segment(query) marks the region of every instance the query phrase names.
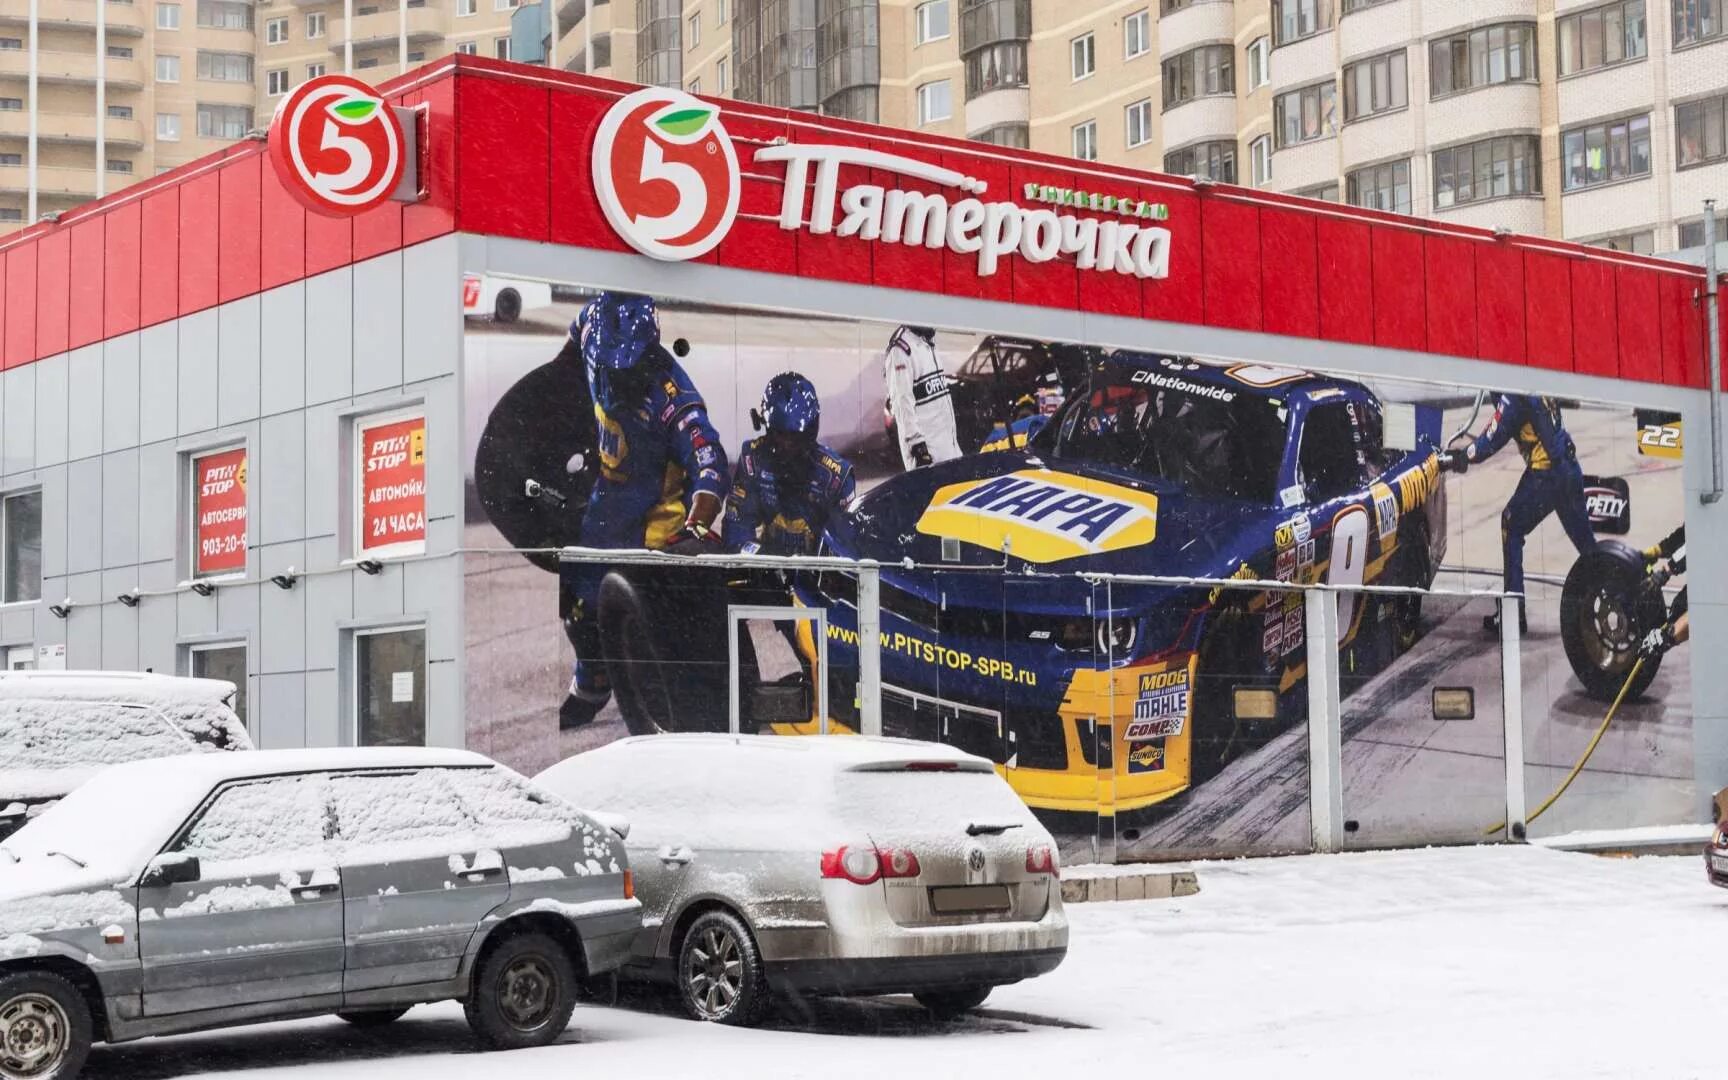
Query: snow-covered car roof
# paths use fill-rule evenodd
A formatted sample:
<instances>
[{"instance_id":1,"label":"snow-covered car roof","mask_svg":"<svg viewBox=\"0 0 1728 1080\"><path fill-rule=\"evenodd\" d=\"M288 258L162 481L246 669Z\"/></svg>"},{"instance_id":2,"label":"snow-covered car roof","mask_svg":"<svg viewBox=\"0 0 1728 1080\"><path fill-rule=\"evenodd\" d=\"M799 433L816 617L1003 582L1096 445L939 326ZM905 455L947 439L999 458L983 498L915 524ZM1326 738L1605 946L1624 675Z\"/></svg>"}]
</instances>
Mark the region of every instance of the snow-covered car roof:
<instances>
[{"instance_id":1,"label":"snow-covered car roof","mask_svg":"<svg viewBox=\"0 0 1728 1080\"><path fill-rule=\"evenodd\" d=\"M124 700L168 704L187 701L199 703L221 702L236 692L235 684L222 680L186 677L144 672L59 670L0 671L0 698L35 697L46 695L84 699Z\"/></svg>"}]
</instances>

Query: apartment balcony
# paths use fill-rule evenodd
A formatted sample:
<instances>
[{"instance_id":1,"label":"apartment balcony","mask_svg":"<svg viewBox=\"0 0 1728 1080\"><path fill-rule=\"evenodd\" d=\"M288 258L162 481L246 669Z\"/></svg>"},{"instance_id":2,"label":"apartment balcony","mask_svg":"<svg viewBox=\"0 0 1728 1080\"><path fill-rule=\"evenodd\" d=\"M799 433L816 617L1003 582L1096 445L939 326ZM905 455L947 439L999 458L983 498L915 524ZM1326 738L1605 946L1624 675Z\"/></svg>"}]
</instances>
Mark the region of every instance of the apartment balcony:
<instances>
[{"instance_id":1,"label":"apartment balcony","mask_svg":"<svg viewBox=\"0 0 1728 1080\"><path fill-rule=\"evenodd\" d=\"M93 55L42 50L38 54L38 79L45 83L95 84L97 60ZM106 84L111 87L126 89L139 89L145 85L145 68L140 60L109 57L106 61ZM29 62L27 50L0 50L0 80L23 80L28 78Z\"/></svg>"},{"instance_id":2,"label":"apartment balcony","mask_svg":"<svg viewBox=\"0 0 1728 1080\"><path fill-rule=\"evenodd\" d=\"M1337 21L1338 47L1339 55L1347 60L1358 57L1386 52L1414 36L1411 29L1412 7L1419 0L1392 0L1341 15ZM1415 54L1422 52L1419 41ZM1414 69L1415 58L1413 54L1411 63Z\"/></svg>"},{"instance_id":3,"label":"apartment balcony","mask_svg":"<svg viewBox=\"0 0 1728 1080\"><path fill-rule=\"evenodd\" d=\"M1233 41L1235 34L1236 6L1228 0L1198 0L1187 7L1157 18L1157 30L1160 55L1167 58L1202 44Z\"/></svg>"},{"instance_id":4,"label":"apartment balcony","mask_svg":"<svg viewBox=\"0 0 1728 1080\"><path fill-rule=\"evenodd\" d=\"M44 112L38 115L38 140L45 143L95 144L97 125L95 115L86 113L72 114ZM140 147L144 145L144 129L140 120L109 117L104 124L105 139L109 146ZM20 111L0 112L0 137L28 138L28 113Z\"/></svg>"},{"instance_id":5,"label":"apartment balcony","mask_svg":"<svg viewBox=\"0 0 1728 1080\"><path fill-rule=\"evenodd\" d=\"M42 195L82 201L95 198L97 173L94 169L51 166L39 166L37 172L38 192ZM14 166L0 166L0 192L21 194L28 192L28 168L22 165ZM110 178L109 188L115 188L136 178L127 174L117 174Z\"/></svg>"},{"instance_id":6,"label":"apartment balcony","mask_svg":"<svg viewBox=\"0 0 1728 1080\"><path fill-rule=\"evenodd\" d=\"M1236 98L1232 95L1213 95L1198 97L1174 106L1162 114L1162 145L1167 148L1181 147L1192 143L1206 141L1237 141ZM1154 109L1158 108L1158 102L1154 98Z\"/></svg>"},{"instance_id":7,"label":"apartment balcony","mask_svg":"<svg viewBox=\"0 0 1728 1080\"><path fill-rule=\"evenodd\" d=\"M1421 24L1425 35L1431 36L1469 27L1482 26L1505 21L1536 21L1545 5L1539 0L1474 0L1470 3L1461 3L1457 0L1422 0ZM1543 58L1544 63L1552 60L1551 55ZM1667 7L1664 3L1653 7Z\"/></svg>"},{"instance_id":8,"label":"apartment balcony","mask_svg":"<svg viewBox=\"0 0 1728 1080\"><path fill-rule=\"evenodd\" d=\"M1543 125L1540 86L1534 82L1493 85L1460 92L1429 102L1426 113L1426 140L1429 146L1447 146L1475 138L1511 132L1541 131Z\"/></svg>"},{"instance_id":9,"label":"apartment balcony","mask_svg":"<svg viewBox=\"0 0 1728 1080\"><path fill-rule=\"evenodd\" d=\"M373 13L356 15L352 22L352 41L355 49L397 43L401 27L400 10L393 5ZM406 31L409 46L442 41L448 33L450 16L448 10L425 7L411 7L406 10ZM347 30L346 19L335 17L329 20L328 43L333 54L343 52Z\"/></svg>"},{"instance_id":10,"label":"apartment balcony","mask_svg":"<svg viewBox=\"0 0 1728 1080\"><path fill-rule=\"evenodd\" d=\"M987 90L965 102L964 111L965 130L970 138L994 128L1011 124L1028 125L1030 117L1030 90L1023 86Z\"/></svg>"},{"instance_id":11,"label":"apartment balcony","mask_svg":"<svg viewBox=\"0 0 1728 1080\"><path fill-rule=\"evenodd\" d=\"M39 0L38 19L40 28L47 30L70 30L94 33L97 20L98 2L103 4L107 36L117 38L135 38L143 36L147 31L148 5L141 2L122 3L109 0ZM0 0L0 27L28 27L28 0Z\"/></svg>"}]
</instances>

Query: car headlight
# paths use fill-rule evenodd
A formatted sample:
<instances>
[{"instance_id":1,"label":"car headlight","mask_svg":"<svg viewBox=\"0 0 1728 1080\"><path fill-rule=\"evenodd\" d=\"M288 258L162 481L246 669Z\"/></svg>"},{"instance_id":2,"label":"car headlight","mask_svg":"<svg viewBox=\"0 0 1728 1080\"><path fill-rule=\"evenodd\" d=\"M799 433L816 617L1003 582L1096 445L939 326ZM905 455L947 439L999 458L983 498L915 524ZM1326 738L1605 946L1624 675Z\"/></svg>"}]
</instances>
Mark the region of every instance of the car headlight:
<instances>
[{"instance_id":1,"label":"car headlight","mask_svg":"<svg viewBox=\"0 0 1728 1080\"><path fill-rule=\"evenodd\" d=\"M1137 638L1137 621L1131 618L1100 618L1095 620L1095 640L1098 653L1106 659L1113 657L1129 657Z\"/></svg>"}]
</instances>

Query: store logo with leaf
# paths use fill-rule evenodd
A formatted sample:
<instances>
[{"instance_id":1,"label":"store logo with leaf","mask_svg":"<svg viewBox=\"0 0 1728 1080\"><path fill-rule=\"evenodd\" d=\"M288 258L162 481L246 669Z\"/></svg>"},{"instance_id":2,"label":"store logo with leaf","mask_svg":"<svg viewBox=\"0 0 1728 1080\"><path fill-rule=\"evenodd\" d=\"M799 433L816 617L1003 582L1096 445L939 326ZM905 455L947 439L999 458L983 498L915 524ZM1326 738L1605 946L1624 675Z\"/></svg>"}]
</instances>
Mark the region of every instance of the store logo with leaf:
<instances>
[{"instance_id":1,"label":"store logo with leaf","mask_svg":"<svg viewBox=\"0 0 1728 1080\"><path fill-rule=\"evenodd\" d=\"M333 74L307 81L286 97L277 108L269 135L270 152L280 179L307 207L332 216L350 216L390 200L401 179L405 165L404 136L394 113L363 81Z\"/></svg>"},{"instance_id":2,"label":"store logo with leaf","mask_svg":"<svg viewBox=\"0 0 1728 1080\"><path fill-rule=\"evenodd\" d=\"M718 108L680 91L648 87L623 97L603 116L596 133L592 159L594 185L604 214L615 231L634 249L651 257L671 261L689 260L711 252L725 237L737 215L741 183L734 145L721 123Z\"/></svg>"}]
</instances>

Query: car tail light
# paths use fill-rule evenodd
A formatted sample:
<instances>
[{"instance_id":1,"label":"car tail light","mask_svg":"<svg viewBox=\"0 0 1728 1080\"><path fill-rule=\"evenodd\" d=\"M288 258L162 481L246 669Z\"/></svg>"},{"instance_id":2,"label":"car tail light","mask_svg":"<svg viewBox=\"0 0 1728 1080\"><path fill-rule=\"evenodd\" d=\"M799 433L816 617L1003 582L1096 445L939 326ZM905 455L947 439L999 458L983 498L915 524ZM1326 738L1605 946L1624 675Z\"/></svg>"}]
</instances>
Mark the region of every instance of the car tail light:
<instances>
[{"instance_id":1,"label":"car tail light","mask_svg":"<svg viewBox=\"0 0 1728 1080\"><path fill-rule=\"evenodd\" d=\"M1026 854L1025 866L1027 873L1054 875L1058 872L1055 852L1051 847L1044 845L1028 846Z\"/></svg>"},{"instance_id":2,"label":"car tail light","mask_svg":"<svg viewBox=\"0 0 1728 1080\"><path fill-rule=\"evenodd\" d=\"M626 869L622 873L623 896L626 900L634 898L634 884L633 871Z\"/></svg>"},{"instance_id":3,"label":"car tail light","mask_svg":"<svg viewBox=\"0 0 1728 1080\"><path fill-rule=\"evenodd\" d=\"M824 878L841 879L862 885L872 884L882 876L881 860L876 849L868 846L842 846L823 853L821 859L821 873Z\"/></svg>"},{"instance_id":4,"label":"car tail light","mask_svg":"<svg viewBox=\"0 0 1728 1080\"><path fill-rule=\"evenodd\" d=\"M881 876L885 878L905 878L916 877L922 872L918 858L913 852L903 849L878 849L877 853L881 869Z\"/></svg>"}]
</instances>

